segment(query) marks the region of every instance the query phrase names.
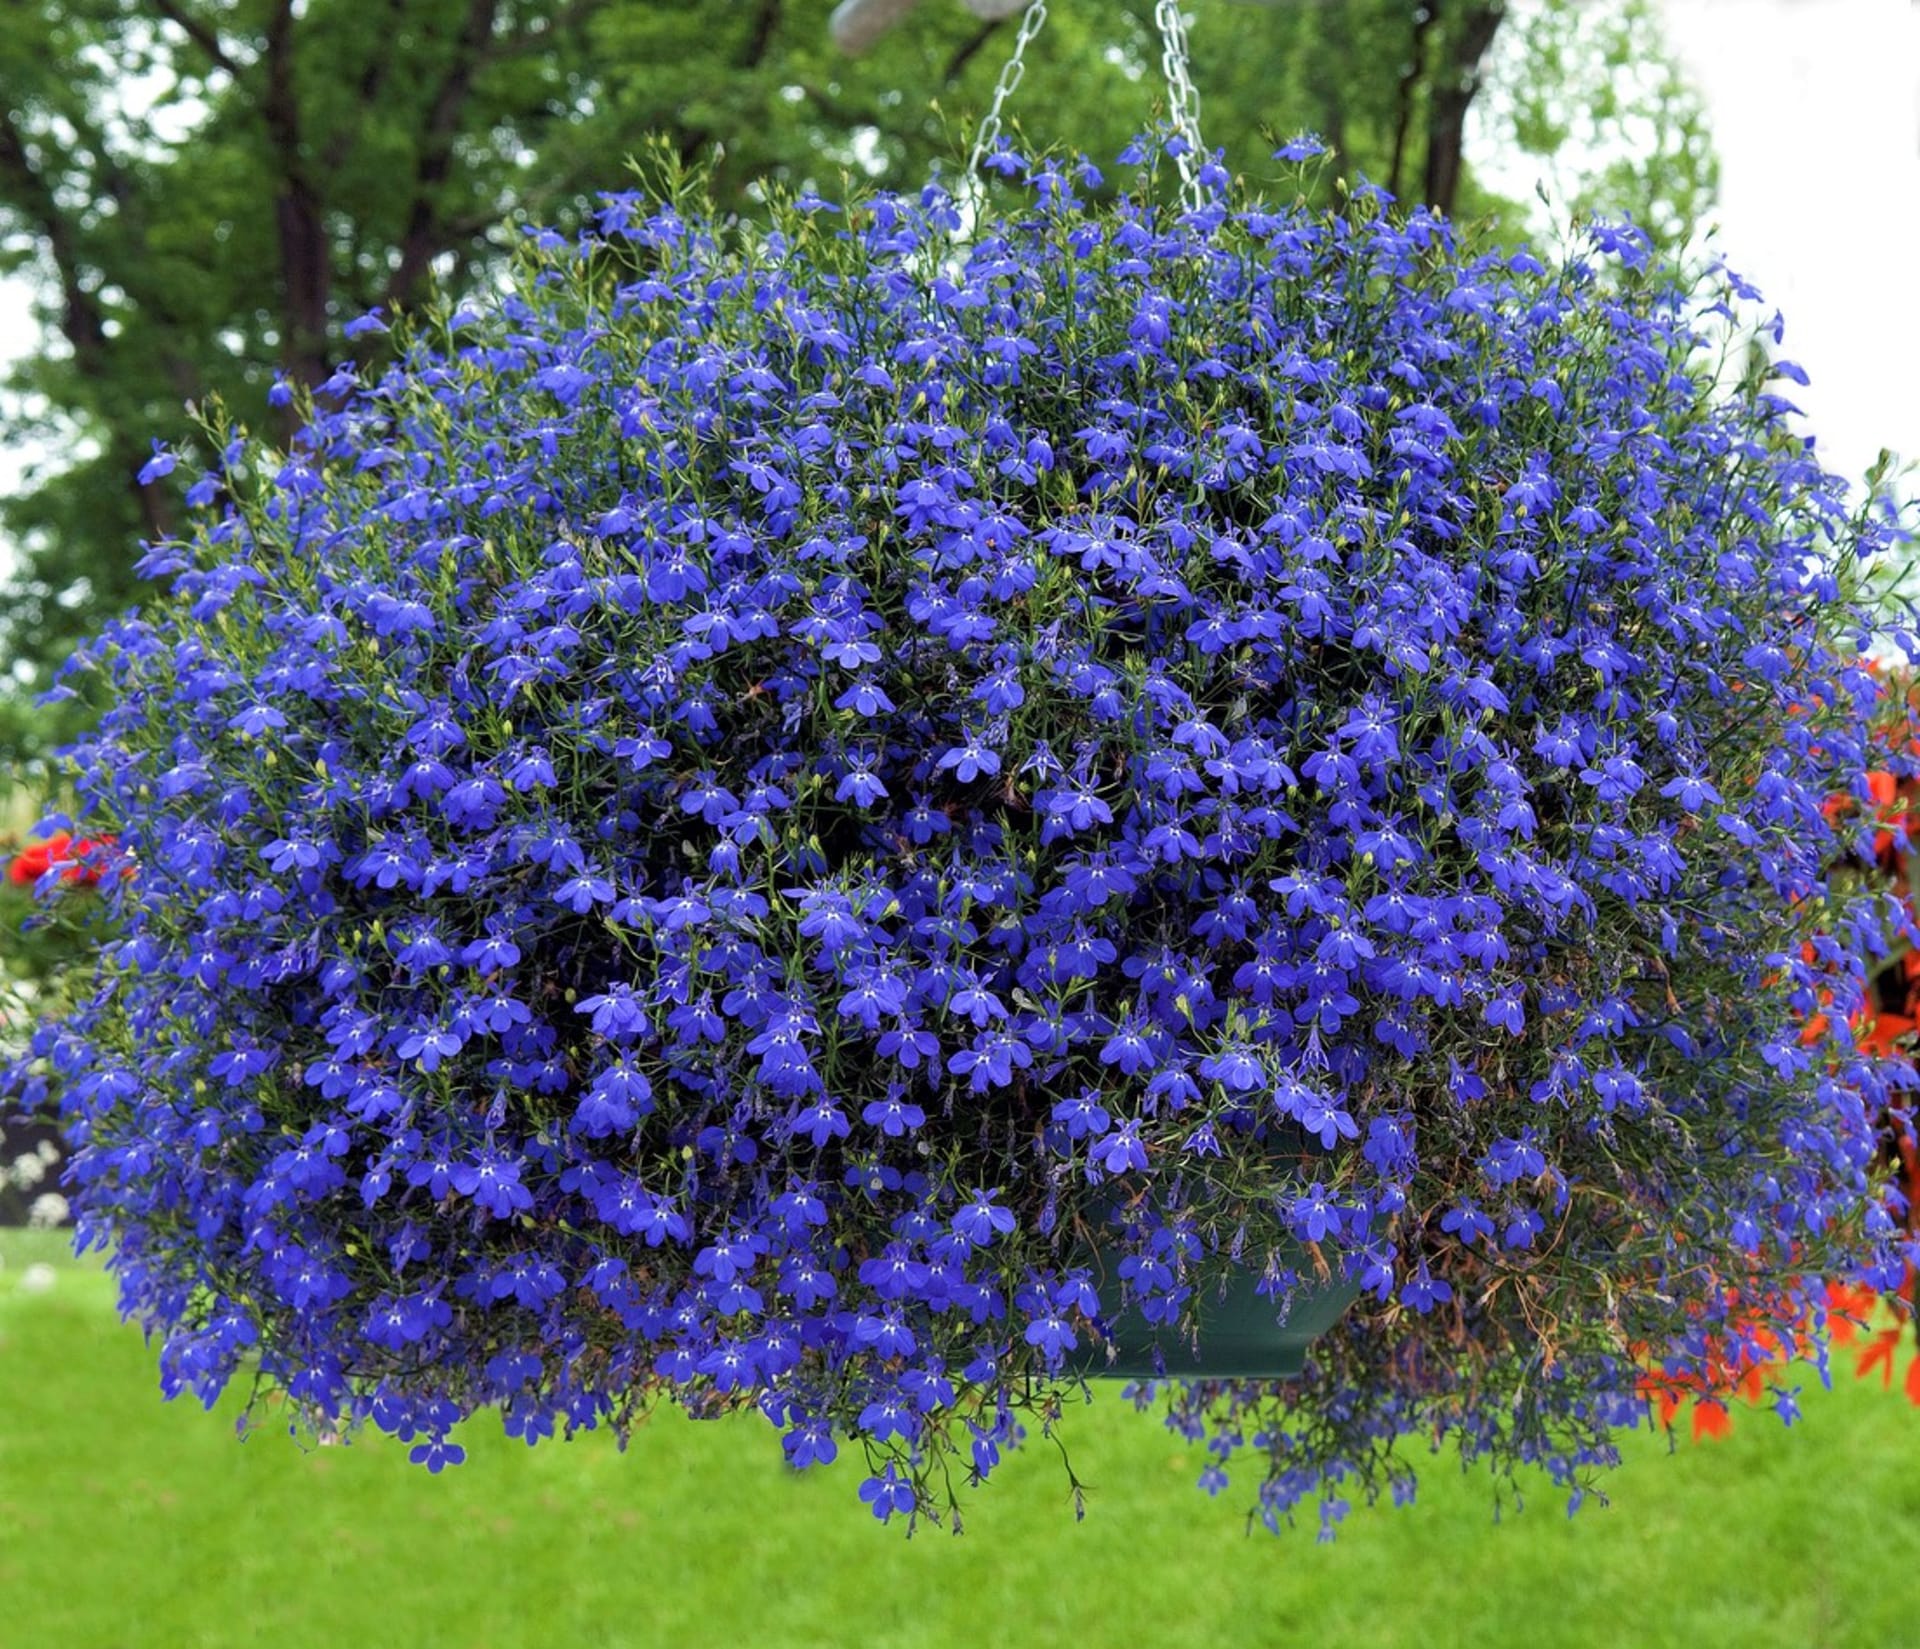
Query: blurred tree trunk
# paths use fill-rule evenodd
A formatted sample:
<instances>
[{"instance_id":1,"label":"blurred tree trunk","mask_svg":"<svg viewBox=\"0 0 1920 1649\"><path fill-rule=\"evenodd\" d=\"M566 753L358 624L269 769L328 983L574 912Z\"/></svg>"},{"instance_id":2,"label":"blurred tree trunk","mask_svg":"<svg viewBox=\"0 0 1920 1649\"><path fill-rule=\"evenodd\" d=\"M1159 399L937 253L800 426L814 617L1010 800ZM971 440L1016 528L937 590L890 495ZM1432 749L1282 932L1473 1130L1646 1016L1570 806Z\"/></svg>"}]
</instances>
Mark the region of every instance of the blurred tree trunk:
<instances>
[{"instance_id":1,"label":"blurred tree trunk","mask_svg":"<svg viewBox=\"0 0 1920 1649\"><path fill-rule=\"evenodd\" d=\"M1462 6L1450 29L1428 93L1427 141L1421 199L1437 210L1453 214L1461 176L1465 125L1469 109L1483 81L1482 64L1506 15L1503 0L1482 0ZM1443 0L1425 0L1429 14L1437 14Z\"/></svg>"},{"instance_id":2,"label":"blurred tree trunk","mask_svg":"<svg viewBox=\"0 0 1920 1649\"><path fill-rule=\"evenodd\" d=\"M1466 119L1483 79L1482 65L1506 16L1505 0L1412 0L1407 8L1408 42L1400 73L1387 189L1397 198L1404 196L1414 128L1423 111L1424 153L1419 200L1426 205L1450 216L1455 212L1462 173Z\"/></svg>"}]
</instances>

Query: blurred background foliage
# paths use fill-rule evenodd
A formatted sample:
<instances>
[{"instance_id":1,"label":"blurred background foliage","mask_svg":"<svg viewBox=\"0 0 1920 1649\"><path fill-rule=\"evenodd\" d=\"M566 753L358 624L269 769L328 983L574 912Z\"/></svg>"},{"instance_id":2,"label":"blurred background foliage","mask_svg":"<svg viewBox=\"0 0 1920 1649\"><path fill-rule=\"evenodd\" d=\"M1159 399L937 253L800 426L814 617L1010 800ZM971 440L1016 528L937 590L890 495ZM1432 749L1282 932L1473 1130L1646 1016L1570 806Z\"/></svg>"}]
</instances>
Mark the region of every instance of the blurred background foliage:
<instances>
[{"instance_id":1,"label":"blurred background foliage","mask_svg":"<svg viewBox=\"0 0 1920 1649\"><path fill-rule=\"evenodd\" d=\"M30 460L0 514L0 756L14 832L59 778L47 758L89 712L85 702L37 703L73 645L140 597L136 544L174 531L188 468L144 485L137 479L153 438L190 439L186 405L217 395L244 426L274 430L266 393L277 375L316 382L350 353L372 365L381 340L343 341L343 323L372 308L407 307L487 281L523 222L572 222L598 189L624 186L627 159L655 136L682 159L707 164L722 208L749 213L769 180L837 195L854 185L911 189L958 164L1011 45L1018 19L984 22L956 0L925 0L859 59L835 49L828 0L12 0L0 12L0 267L31 285L41 341L0 380L0 439ZM1539 203L1501 198L1474 173L1469 148L1503 150L1555 178L1554 215L1628 210L1670 247L1682 244L1711 200L1716 174L1700 103L1661 44L1653 0L1189 0L1191 38L1206 139L1257 180L1276 138L1318 130L1336 152L1322 182L1357 173L1511 239L1540 217ZM1025 141L1111 158L1163 105L1152 0L1054 0L1013 112ZM33 971L52 952L42 940L23 953L10 919L5 943Z\"/></svg>"}]
</instances>

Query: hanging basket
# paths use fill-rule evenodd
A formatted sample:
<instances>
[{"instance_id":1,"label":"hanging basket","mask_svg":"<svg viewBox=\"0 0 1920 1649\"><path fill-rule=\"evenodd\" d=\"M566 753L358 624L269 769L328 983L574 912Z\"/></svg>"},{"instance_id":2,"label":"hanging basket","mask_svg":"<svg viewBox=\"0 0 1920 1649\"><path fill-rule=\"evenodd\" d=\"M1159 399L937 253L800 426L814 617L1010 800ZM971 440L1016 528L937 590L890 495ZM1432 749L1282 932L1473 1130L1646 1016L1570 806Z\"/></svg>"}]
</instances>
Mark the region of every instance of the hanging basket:
<instances>
[{"instance_id":1,"label":"hanging basket","mask_svg":"<svg viewBox=\"0 0 1920 1649\"><path fill-rule=\"evenodd\" d=\"M1823 806L1867 749L1872 683L1852 662L1872 619L1828 589L1888 536L1870 517L1830 556L1840 506L1764 397L1721 401L1689 375L1694 335L1628 233L1596 229L1585 262L1465 254L1444 224L1356 190L1337 213L1244 200L1209 166L1171 204L1162 148L1133 146L1110 186L1092 169L993 155L1028 183L1030 207L964 223L955 198L776 201L768 228L721 223L694 198L609 197L580 242L542 235L499 302L397 328L387 368L314 388L287 455L213 426L185 541L152 545L139 567L172 587L84 654L106 708L75 756L75 833L115 844L98 889L114 931L71 1009L0 1076L0 1099L65 1107L80 1231L114 1250L124 1308L156 1336L167 1391L284 1390L300 1416L391 1432L431 1471L459 1461L454 1426L497 1407L517 1436L636 1424L661 1403L764 1414L795 1467L865 1453L872 1513L921 1517L1051 1421L1072 1378L1244 1379L1167 1394L1189 1436L1270 1437L1264 1518L1322 1490L1379 1490L1395 1438L1463 1436L1474 1456L1581 1477L1637 1415L1644 1369L1712 1373L1728 1320L1787 1337L1812 1285L1873 1261L1870 1099L1896 1090L1840 1030L1860 993L1827 941L1878 919L1825 875L1837 843Z\"/></svg>"}]
</instances>

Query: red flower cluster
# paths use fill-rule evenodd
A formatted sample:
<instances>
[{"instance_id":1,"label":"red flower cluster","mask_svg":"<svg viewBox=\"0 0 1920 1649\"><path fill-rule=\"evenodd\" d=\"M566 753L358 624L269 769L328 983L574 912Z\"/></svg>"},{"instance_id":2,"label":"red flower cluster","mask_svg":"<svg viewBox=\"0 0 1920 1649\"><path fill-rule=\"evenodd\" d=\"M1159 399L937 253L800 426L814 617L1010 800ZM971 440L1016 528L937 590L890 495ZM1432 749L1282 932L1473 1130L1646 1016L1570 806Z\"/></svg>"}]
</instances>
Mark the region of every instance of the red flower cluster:
<instances>
[{"instance_id":1,"label":"red flower cluster","mask_svg":"<svg viewBox=\"0 0 1920 1649\"><path fill-rule=\"evenodd\" d=\"M73 839L69 833L60 832L24 848L10 861L7 872L9 880L16 886L32 887L49 871L58 868L62 882L93 885L101 879L100 867L87 861L90 850L111 845L112 837Z\"/></svg>"},{"instance_id":2,"label":"red flower cluster","mask_svg":"<svg viewBox=\"0 0 1920 1649\"><path fill-rule=\"evenodd\" d=\"M1732 1427L1727 1401L1736 1393L1758 1403L1767 1373L1807 1351L1796 1336L1758 1335L1767 1352L1757 1358L1746 1354L1698 1380L1649 1374L1639 1385L1663 1426L1672 1427L1680 1406L1690 1400L1693 1438L1726 1436ZM1863 1378L1877 1372L1887 1388L1892 1386L1900 1343L1920 1304L1920 1281L1911 1262L1899 1287L1884 1299L1866 1286L1830 1283L1826 1293L1832 1342L1841 1347L1858 1347L1856 1373ZM1920 873L1920 782L1877 770L1867 774L1869 815L1876 826L1870 872L1899 894L1912 912ZM1892 951L1875 977L1868 1004L1850 1023L1858 1045L1874 1053L1920 1052L1920 947ZM1920 1138L1910 1111L1892 1118L1888 1134L1896 1183L1904 1196L1903 1220L1909 1235L1920 1238ZM1864 808L1858 796L1846 792L1830 799L1824 811L1835 823ZM1906 1395L1920 1407L1920 1348L1908 1360L1904 1383ZM1898 1320L1890 1326L1873 1326L1877 1305L1891 1308ZM1808 1041L1818 1037L1819 1019L1809 1026Z\"/></svg>"},{"instance_id":3,"label":"red flower cluster","mask_svg":"<svg viewBox=\"0 0 1920 1649\"><path fill-rule=\"evenodd\" d=\"M1920 841L1910 836L1920 822L1920 782L1877 772L1869 774L1875 824L1874 871L1915 910L1916 877L1920 877ZM1909 947L1890 956L1877 975L1868 1008L1855 1018L1853 1029L1861 1047L1877 1052L1920 1051L1920 950ZM1862 1377L1879 1371L1885 1386L1893 1384L1896 1351L1904 1331L1899 1325L1868 1329L1875 1297L1869 1289L1829 1287L1835 1342L1844 1346L1863 1340L1856 1367ZM1888 1131L1896 1182L1904 1196L1903 1220L1909 1235L1920 1239L1920 1139L1916 1135L1916 1119L1910 1107ZM1909 1262L1900 1286L1881 1302L1907 1322L1913 1322L1920 1299L1915 1266ZM1909 1360L1904 1383L1907 1395L1920 1406L1920 1349ZM1850 796L1843 799L1842 808L1859 806Z\"/></svg>"}]
</instances>

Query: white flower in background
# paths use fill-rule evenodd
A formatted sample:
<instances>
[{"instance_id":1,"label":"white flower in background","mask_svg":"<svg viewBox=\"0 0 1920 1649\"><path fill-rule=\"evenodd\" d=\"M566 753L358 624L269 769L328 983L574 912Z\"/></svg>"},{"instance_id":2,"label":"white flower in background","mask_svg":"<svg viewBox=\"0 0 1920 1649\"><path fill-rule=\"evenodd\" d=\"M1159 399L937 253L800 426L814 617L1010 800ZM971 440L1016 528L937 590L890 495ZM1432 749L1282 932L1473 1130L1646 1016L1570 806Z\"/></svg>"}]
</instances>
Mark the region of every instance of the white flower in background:
<instances>
[{"instance_id":1,"label":"white flower in background","mask_svg":"<svg viewBox=\"0 0 1920 1649\"><path fill-rule=\"evenodd\" d=\"M41 1140L33 1149L15 1156L10 1162L0 1154L0 1192L11 1190L30 1191L47 1180L49 1173L61 1160L60 1148L51 1140ZM55 1193L49 1192L41 1195L33 1204L34 1210L58 1208L59 1213L49 1215L42 1221L38 1214L30 1214L30 1223L52 1226L67 1218L67 1200ZM0 1135L0 1144L4 1144L4 1135Z\"/></svg>"},{"instance_id":2,"label":"white flower in background","mask_svg":"<svg viewBox=\"0 0 1920 1649\"><path fill-rule=\"evenodd\" d=\"M44 1263L36 1263L27 1267L20 1277L19 1288L24 1293L43 1293L51 1290L57 1279L57 1273L51 1265Z\"/></svg>"},{"instance_id":3,"label":"white flower in background","mask_svg":"<svg viewBox=\"0 0 1920 1649\"><path fill-rule=\"evenodd\" d=\"M50 1229L60 1226L68 1219L70 1210L68 1200L59 1192L46 1192L37 1197L30 1206L27 1223L30 1229Z\"/></svg>"},{"instance_id":4,"label":"white flower in background","mask_svg":"<svg viewBox=\"0 0 1920 1649\"><path fill-rule=\"evenodd\" d=\"M40 991L30 980L6 977L0 979L0 1055L13 1056L25 1050L29 1032L34 1022L33 1004Z\"/></svg>"}]
</instances>

